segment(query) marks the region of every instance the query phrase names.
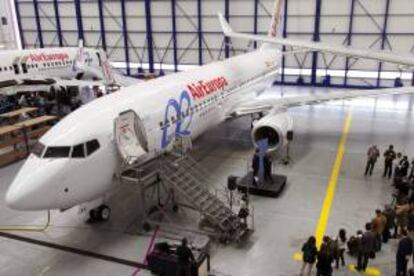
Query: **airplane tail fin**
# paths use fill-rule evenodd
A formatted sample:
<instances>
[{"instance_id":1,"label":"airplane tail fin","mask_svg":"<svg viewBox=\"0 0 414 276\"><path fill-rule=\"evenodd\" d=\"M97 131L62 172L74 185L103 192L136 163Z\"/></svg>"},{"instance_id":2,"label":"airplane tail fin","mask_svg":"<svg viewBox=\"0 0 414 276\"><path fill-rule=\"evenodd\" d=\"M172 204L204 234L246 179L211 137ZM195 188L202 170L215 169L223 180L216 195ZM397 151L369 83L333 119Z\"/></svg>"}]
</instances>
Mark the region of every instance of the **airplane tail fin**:
<instances>
[{"instance_id":1,"label":"airplane tail fin","mask_svg":"<svg viewBox=\"0 0 414 276\"><path fill-rule=\"evenodd\" d=\"M107 85L111 85L115 83L115 80L111 65L107 56L106 52L102 50L100 50L100 54L102 71L104 78L105 84Z\"/></svg>"},{"instance_id":2,"label":"airplane tail fin","mask_svg":"<svg viewBox=\"0 0 414 276\"><path fill-rule=\"evenodd\" d=\"M286 0L276 0L274 6L270 27L268 31L268 36L276 38L277 37L283 37L284 22L285 10Z\"/></svg>"},{"instance_id":3,"label":"airplane tail fin","mask_svg":"<svg viewBox=\"0 0 414 276\"><path fill-rule=\"evenodd\" d=\"M283 38L284 22L286 0L276 0L274 6L272 18L269 30L268 31L268 38ZM233 37L239 35L234 31L233 30L224 17L220 12L218 14L219 21L223 32L225 36L229 37ZM261 48L276 48L279 47L272 43L268 43L264 42Z\"/></svg>"},{"instance_id":4,"label":"airplane tail fin","mask_svg":"<svg viewBox=\"0 0 414 276\"><path fill-rule=\"evenodd\" d=\"M284 25L285 9L286 1L288 0L275 0L272 17L270 26L268 32L268 37L273 38L282 38L283 36ZM274 44L264 43L261 47L262 49L277 48Z\"/></svg>"},{"instance_id":5,"label":"airplane tail fin","mask_svg":"<svg viewBox=\"0 0 414 276\"><path fill-rule=\"evenodd\" d=\"M85 65L86 55L85 51L84 50L84 44L82 39L80 39L78 43L78 50L76 54L74 63L73 68L74 71L78 71L83 69Z\"/></svg>"}]
</instances>

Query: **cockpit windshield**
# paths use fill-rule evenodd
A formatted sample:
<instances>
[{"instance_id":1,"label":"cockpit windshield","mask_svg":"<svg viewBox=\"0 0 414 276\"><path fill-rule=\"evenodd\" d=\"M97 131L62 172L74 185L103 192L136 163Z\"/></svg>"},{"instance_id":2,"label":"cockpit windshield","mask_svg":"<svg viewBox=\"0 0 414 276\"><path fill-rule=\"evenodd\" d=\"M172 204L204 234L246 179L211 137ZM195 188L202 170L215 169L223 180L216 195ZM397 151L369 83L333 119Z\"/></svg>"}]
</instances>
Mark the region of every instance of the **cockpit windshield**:
<instances>
[{"instance_id":1,"label":"cockpit windshield","mask_svg":"<svg viewBox=\"0 0 414 276\"><path fill-rule=\"evenodd\" d=\"M68 158L69 156L70 151L70 147L65 146L53 147L53 146L47 148L43 158Z\"/></svg>"},{"instance_id":2,"label":"cockpit windshield","mask_svg":"<svg viewBox=\"0 0 414 276\"><path fill-rule=\"evenodd\" d=\"M40 142L36 143L32 150L33 154L40 158L76 158L76 159L80 158L84 158L91 155L99 149L100 145L98 140L94 139L86 142L86 143L79 144L74 146L51 146L47 147Z\"/></svg>"},{"instance_id":3,"label":"cockpit windshield","mask_svg":"<svg viewBox=\"0 0 414 276\"><path fill-rule=\"evenodd\" d=\"M31 152L38 157L41 158L44 150L45 149L45 145L41 144L43 143L37 142L33 147Z\"/></svg>"}]
</instances>

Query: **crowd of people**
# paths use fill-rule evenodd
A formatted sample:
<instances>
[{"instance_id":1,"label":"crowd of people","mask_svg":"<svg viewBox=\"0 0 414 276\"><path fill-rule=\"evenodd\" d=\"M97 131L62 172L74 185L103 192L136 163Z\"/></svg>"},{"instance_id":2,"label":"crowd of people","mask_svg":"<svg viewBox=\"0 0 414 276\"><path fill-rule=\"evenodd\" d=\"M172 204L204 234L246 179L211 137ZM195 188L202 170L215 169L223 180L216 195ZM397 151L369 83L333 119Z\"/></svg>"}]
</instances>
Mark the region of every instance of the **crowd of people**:
<instances>
[{"instance_id":1,"label":"crowd of people","mask_svg":"<svg viewBox=\"0 0 414 276\"><path fill-rule=\"evenodd\" d=\"M384 152L384 170L382 174L383 178L392 179L392 184L395 189L392 202L388 204L382 209L375 210L375 214L371 221L366 223L363 230L359 230L348 239L346 229L340 229L337 236L333 238L325 236L318 249L316 238L312 236L302 245L303 264L299 275L310 275L313 267L316 266L316 275L325 276L333 275L333 268L339 269L340 265L345 266L346 262L345 257L347 251L349 257L355 258L356 265L355 269L362 272L366 270L370 261L378 256L376 254L382 250L382 245L388 243L390 239L395 239L398 244L395 255L396 275L399 276L414 275L414 268L408 269L408 265L413 255L414 223L414 193L411 192L414 188L414 160L410 163L408 156L404 156L400 153L396 153L392 144ZM367 152L367 161L364 174L367 177L372 175L376 164L381 155L377 145L372 145Z\"/></svg>"}]
</instances>

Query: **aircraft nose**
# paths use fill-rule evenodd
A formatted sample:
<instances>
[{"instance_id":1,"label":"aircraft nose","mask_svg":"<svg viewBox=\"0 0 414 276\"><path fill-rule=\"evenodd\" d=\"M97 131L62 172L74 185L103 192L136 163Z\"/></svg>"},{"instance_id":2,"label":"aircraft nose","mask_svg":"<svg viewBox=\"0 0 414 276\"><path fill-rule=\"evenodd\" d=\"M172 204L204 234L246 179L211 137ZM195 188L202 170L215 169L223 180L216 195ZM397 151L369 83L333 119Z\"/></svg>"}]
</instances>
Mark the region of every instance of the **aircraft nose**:
<instances>
[{"instance_id":1,"label":"aircraft nose","mask_svg":"<svg viewBox=\"0 0 414 276\"><path fill-rule=\"evenodd\" d=\"M27 210L28 206L30 202L31 196L23 191L18 191L20 190L15 187L22 186L21 184L17 183L14 181L9 189L6 194L5 200L8 207L12 209L19 210Z\"/></svg>"},{"instance_id":2,"label":"aircraft nose","mask_svg":"<svg viewBox=\"0 0 414 276\"><path fill-rule=\"evenodd\" d=\"M53 177L50 172L57 168L52 168L57 166L50 163L50 165L44 162L32 159L33 160L28 159L22 167L7 191L5 199L7 206L12 209L23 211L28 211L53 209L56 204L56 195L52 185L54 184Z\"/></svg>"}]
</instances>

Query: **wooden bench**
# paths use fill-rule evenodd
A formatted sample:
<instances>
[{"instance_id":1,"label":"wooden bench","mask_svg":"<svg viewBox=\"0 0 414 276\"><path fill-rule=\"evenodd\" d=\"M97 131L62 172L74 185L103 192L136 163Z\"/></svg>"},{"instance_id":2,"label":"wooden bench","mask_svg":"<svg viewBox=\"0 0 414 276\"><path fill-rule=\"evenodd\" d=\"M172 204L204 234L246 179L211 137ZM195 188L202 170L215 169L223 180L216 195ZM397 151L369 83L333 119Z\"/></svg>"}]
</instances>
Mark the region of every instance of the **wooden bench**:
<instances>
[{"instance_id":1,"label":"wooden bench","mask_svg":"<svg viewBox=\"0 0 414 276\"><path fill-rule=\"evenodd\" d=\"M5 150L10 147L10 150L0 154L0 166L3 166L9 164L26 157L30 154L29 149L29 141L38 139L40 137L49 130L50 127L47 123L58 119L54 116L41 116L34 118L30 119L8 126L0 127L0 150Z\"/></svg>"}]
</instances>

